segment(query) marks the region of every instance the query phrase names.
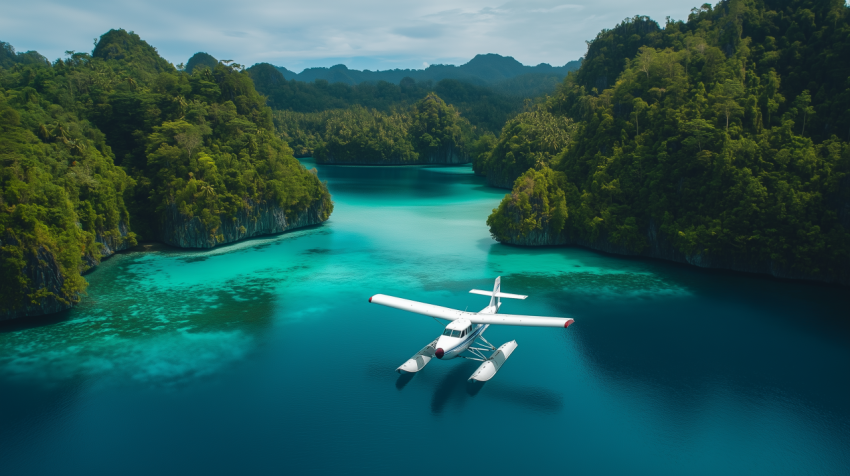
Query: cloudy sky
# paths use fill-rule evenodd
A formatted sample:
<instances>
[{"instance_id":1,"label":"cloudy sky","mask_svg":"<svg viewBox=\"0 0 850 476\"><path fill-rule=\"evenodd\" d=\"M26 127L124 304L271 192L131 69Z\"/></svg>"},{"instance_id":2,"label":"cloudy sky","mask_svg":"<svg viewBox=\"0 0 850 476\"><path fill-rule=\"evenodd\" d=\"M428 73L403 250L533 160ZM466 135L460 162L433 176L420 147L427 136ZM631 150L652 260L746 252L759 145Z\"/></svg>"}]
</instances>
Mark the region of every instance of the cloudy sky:
<instances>
[{"instance_id":1,"label":"cloudy sky","mask_svg":"<svg viewBox=\"0 0 850 476\"><path fill-rule=\"evenodd\" d=\"M682 20L700 0L571 0L569 4L561 1L443 0L414 1L394 0L241 0L81 0L69 1L6 1L0 19L0 40L11 44L19 51L36 50L52 60L63 56L66 50L91 51L94 39L113 27L135 31L172 63L184 62L197 51L205 51L220 59L231 59L245 65L266 61L298 72L307 67L343 64L356 69L421 68L429 64L463 64L480 52L512 56L524 64L548 63L560 66L585 54L586 42L600 31L636 14L648 15L663 24L666 16Z\"/></svg>"}]
</instances>

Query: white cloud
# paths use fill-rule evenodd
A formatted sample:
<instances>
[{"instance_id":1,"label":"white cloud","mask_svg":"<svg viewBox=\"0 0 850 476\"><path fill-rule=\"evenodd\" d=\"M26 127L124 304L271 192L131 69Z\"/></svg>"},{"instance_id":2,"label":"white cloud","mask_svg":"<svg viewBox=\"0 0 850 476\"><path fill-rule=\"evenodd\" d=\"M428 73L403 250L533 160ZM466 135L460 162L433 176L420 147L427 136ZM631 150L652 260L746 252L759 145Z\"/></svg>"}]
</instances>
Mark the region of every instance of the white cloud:
<instances>
[{"instance_id":1,"label":"white cloud","mask_svg":"<svg viewBox=\"0 0 850 476\"><path fill-rule=\"evenodd\" d=\"M132 29L173 63L185 62L196 51L205 51L219 58L232 58L243 65L265 61L297 71L305 67L346 63L349 67L374 69L401 68L419 68L422 63L463 63L480 53L496 53L513 57L526 64L546 63L561 65L582 56L586 49L584 41L591 39L603 28L611 28L625 18L640 14L649 15L663 24L664 17L685 18L697 1L661 0L642 2L631 0L572 0L568 2L543 0L496 2L488 0L451 1L439 0L412 3L384 0L297 2L293 1L255 0L251 2L234 2L219 0L193 0L181 2L152 0L141 3L128 0L83 0L69 1L32 0L6 5L0 21L0 40L11 43L19 51L34 49L51 59L63 56L64 50L91 51L93 38L112 28Z\"/></svg>"}]
</instances>

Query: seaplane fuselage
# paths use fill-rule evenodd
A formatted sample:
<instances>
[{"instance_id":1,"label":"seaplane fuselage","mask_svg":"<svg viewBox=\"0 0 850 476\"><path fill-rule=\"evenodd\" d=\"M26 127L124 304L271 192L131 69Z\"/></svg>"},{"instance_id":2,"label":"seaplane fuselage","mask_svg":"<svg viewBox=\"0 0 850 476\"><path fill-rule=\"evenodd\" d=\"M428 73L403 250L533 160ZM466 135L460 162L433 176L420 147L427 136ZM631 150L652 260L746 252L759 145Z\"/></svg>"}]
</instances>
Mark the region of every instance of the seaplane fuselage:
<instances>
[{"instance_id":1,"label":"seaplane fuselage","mask_svg":"<svg viewBox=\"0 0 850 476\"><path fill-rule=\"evenodd\" d=\"M480 337L490 324L473 324L467 319L462 318L451 322L446 326L442 334L437 341L434 356L442 360L451 360L467 350L477 337ZM495 314L498 310L498 305L489 305L477 314Z\"/></svg>"},{"instance_id":2,"label":"seaplane fuselage","mask_svg":"<svg viewBox=\"0 0 850 476\"><path fill-rule=\"evenodd\" d=\"M438 338L434 354L438 359L445 360L449 360L458 356L469 348L478 336L480 336L489 325L483 324L474 324L464 319L460 319L447 325L442 335Z\"/></svg>"},{"instance_id":3,"label":"seaplane fuselage","mask_svg":"<svg viewBox=\"0 0 850 476\"><path fill-rule=\"evenodd\" d=\"M510 341L497 348L488 342L482 335L491 324L542 327L559 327L566 328L574 322L572 318L498 314L501 304L500 298L524 299L528 296L504 293L500 290L500 278L496 277L493 292L474 289L469 292L491 297L490 304L478 313L468 312L380 294L376 294L369 298L369 302L449 321L441 335L396 369L400 373L417 373L435 357L441 360L449 360L459 357L483 362L469 379L482 382L491 379L517 347L516 341ZM494 351L488 358L481 352ZM469 355L460 355L468 351Z\"/></svg>"}]
</instances>

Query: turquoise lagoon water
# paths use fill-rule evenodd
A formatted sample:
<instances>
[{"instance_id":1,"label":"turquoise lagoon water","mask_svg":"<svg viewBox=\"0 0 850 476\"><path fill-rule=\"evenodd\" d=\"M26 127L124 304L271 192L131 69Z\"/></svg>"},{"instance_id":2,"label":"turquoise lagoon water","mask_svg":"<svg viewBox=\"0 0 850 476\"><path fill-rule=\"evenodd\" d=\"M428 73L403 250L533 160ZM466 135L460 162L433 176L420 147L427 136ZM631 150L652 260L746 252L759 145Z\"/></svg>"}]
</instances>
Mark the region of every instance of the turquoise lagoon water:
<instances>
[{"instance_id":1,"label":"turquoise lagoon water","mask_svg":"<svg viewBox=\"0 0 850 476\"><path fill-rule=\"evenodd\" d=\"M204 251L163 248L117 255L90 275L88 295L78 307L59 316L2 324L0 337L0 474L227 474L244 473L327 474L432 474L446 471L565 474L850 474L850 340L846 289L702 270L657 261L617 258L577 248L528 249L499 245L491 239L484 220L506 191L489 188L467 168L319 167L320 176L327 179L337 207L331 219L321 226ZM393 370L439 334L442 326L431 319L367 303L369 295L384 293L461 309L480 310L488 298L467 293L470 288L488 289L500 274L505 292L531 295L526 301L506 301L503 312L574 317L570 330L492 327L485 336L496 346L515 338L520 346L492 382L474 386L467 383L477 364L466 360L434 361L415 377L401 377Z\"/></svg>"}]
</instances>

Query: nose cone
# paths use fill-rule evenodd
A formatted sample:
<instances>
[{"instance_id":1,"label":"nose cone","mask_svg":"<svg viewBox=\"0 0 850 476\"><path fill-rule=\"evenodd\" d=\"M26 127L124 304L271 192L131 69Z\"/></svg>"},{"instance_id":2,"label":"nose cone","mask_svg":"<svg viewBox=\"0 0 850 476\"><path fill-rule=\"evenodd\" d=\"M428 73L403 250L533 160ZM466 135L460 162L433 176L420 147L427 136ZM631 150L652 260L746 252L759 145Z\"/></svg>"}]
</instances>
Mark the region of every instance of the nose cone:
<instances>
[{"instance_id":1,"label":"nose cone","mask_svg":"<svg viewBox=\"0 0 850 476\"><path fill-rule=\"evenodd\" d=\"M439 359L443 359L442 358L444 355L444 351L442 348L438 348L435 352L435 356Z\"/></svg>"}]
</instances>

